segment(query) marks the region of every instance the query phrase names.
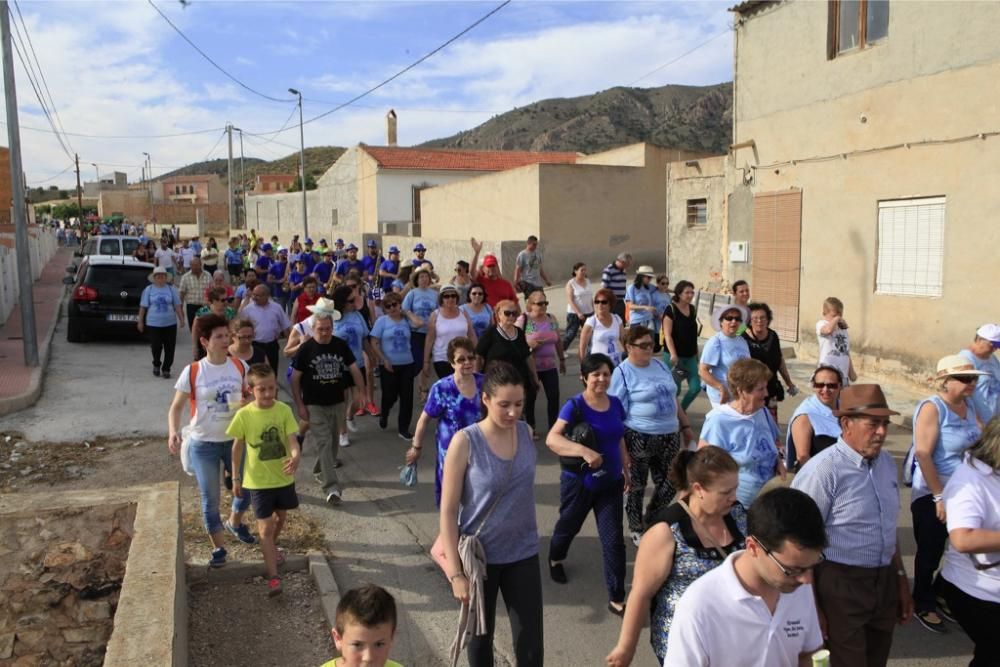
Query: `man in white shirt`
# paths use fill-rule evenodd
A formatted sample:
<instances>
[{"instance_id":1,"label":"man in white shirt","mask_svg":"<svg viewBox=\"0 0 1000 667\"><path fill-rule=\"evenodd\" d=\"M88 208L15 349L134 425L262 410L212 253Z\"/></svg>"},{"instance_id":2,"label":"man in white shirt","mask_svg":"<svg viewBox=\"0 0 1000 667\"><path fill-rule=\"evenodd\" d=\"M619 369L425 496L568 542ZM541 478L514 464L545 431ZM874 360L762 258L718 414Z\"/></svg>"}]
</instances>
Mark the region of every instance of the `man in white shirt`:
<instances>
[{"instance_id":1,"label":"man in white shirt","mask_svg":"<svg viewBox=\"0 0 1000 667\"><path fill-rule=\"evenodd\" d=\"M812 583L813 569L823 561L822 551L826 544L824 521L815 502L805 493L789 488L779 488L758 496L748 511L746 549L733 553L719 566L696 580L685 592L678 603L670 630L664 667L809 667L812 653L822 648L823 639L815 604Z\"/></svg>"},{"instance_id":2,"label":"man in white shirt","mask_svg":"<svg viewBox=\"0 0 1000 667\"><path fill-rule=\"evenodd\" d=\"M161 240L160 248L155 251L154 255L155 265L166 269L171 276L176 276L176 255L173 250L169 248L166 240Z\"/></svg>"}]
</instances>

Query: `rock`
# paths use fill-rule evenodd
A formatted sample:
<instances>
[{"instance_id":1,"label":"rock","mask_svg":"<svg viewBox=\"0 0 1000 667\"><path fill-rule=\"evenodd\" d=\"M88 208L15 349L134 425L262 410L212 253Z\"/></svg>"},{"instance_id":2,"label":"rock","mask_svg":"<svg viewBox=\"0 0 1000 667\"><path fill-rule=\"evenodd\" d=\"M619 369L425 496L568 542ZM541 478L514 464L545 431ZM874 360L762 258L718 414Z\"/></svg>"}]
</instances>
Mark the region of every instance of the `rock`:
<instances>
[{"instance_id":1,"label":"rock","mask_svg":"<svg viewBox=\"0 0 1000 667\"><path fill-rule=\"evenodd\" d=\"M16 462L21 459L21 454L16 452L15 452L10 455L9 460L12 462Z\"/></svg>"},{"instance_id":2,"label":"rock","mask_svg":"<svg viewBox=\"0 0 1000 667\"><path fill-rule=\"evenodd\" d=\"M82 467L75 465L68 465L64 467L64 472L67 476L74 477L82 475Z\"/></svg>"},{"instance_id":3,"label":"rock","mask_svg":"<svg viewBox=\"0 0 1000 667\"><path fill-rule=\"evenodd\" d=\"M91 446L89 442L85 441L84 440L83 445L84 447L89 449Z\"/></svg>"},{"instance_id":4,"label":"rock","mask_svg":"<svg viewBox=\"0 0 1000 667\"><path fill-rule=\"evenodd\" d=\"M9 470L12 467L10 463L2 463L1 465L0 463L0 468Z\"/></svg>"},{"instance_id":5,"label":"rock","mask_svg":"<svg viewBox=\"0 0 1000 667\"><path fill-rule=\"evenodd\" d=\"M29 447L29 443L22 441L17 442L13 447L16 450L23 450Z\"/></svg>"},{"instance_id":6,"label":"rock","mask_svg":"<svg viewBox=\"0 0 1000 667\"><path fill-rule=\"evenodd\" d=\"M33 469L34 468L28 467L24 468L20 470L20 475L23 477L28 475L32 473Z\"/></svg>"},{"instance_id":7,"label":"rock","mask_svg":"<svg viewBox=\"0 0 1000 667\"><path fill-rule=\"evenodd\" d=\"M62 631L63 638L70 643L93 643L104 642L106 639L106 628L102 626L86 626L78 628L67 628Z\"/></svg>"},{"instance_id":8,"label":"rock","mask_svg":"<svg viewBox=\"0 0 1000 667\"><path fill-rule=\"evenodd\" d=\"M46 554L43 560L43 566L47 568L62 567L68 566L82 560L86 559L88 555L86 548L78 542L72 543L64 543L57 545Z\"/></svg>"},{"instance_id":9,"label":"rock","mask_svg":"<svg viewBox=\"0 0 1000 667\"><path fill-rule=\"evenodd\" d=\"M0 634L0 660L5 660L11 658L13 654L15 635L13 632Z\"/></svg>"},{"instance_id":10,"label":"rock","mask_svg":"<svg viewBox=\"0 0 1000 667\"><path fill-rule=\"evenodd\" d=\"M105 600L99 600L95 601L82 601L79 603L77 617L80 622L105 620L111 618L111 607L109 602Z\"/></svg>"},{"instance_id":11,"label":"rock","mask_svg":"<svg viewBox=\"0 0 1000 667\"><path fill-rule=\"evenodd\" d=\"M26 651L44 648L46 642L45 631L41 629L20 629L16 633L17 647L19 655Z\"/></svg>"},{"instance_id":12,"label":"rock","mask_svg":"<svg viewBox=\"0 0 1000 667\"><path fill-rule=\"evenodd\" d=\"M105 448L103 447L94 447L95 451L100 452L106 451L105 450Z\"/></svg>"}]
</instances>

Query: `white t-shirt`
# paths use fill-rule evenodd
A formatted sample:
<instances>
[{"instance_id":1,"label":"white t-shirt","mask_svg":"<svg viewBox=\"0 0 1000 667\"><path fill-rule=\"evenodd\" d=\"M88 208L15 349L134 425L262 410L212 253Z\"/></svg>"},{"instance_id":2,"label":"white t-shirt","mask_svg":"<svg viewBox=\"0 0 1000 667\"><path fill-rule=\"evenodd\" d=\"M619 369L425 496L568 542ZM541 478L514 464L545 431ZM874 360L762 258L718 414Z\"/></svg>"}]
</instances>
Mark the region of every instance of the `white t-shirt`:
<instances>
[{"instance_id":1,"label":"white t-shirt","mask_svg":"<svg viewBox=\"0 0 1000 667\"><path fill-rule=\"evenodd\" d=\"M183 265L186 270L190 268L192 258L197 255L194 249L189 247L183 247L179 250L183 263Z\"/></svg>"},{"instance_id":2,"label":"white t-shirt","mask_svg":"<svg viewBox=\"0 0 1000 667\"><path fill-rule=\"evenodd\" d=\"M612 324L606 328L595 314L589 317L584 323L592 328L592 335L590 345L590 353L603 353L610 357L614 365L618 365L623 357L623 348L621 342L622 319L617 315L612 313Z\"/></svg>"},{"instance_id":3,"label":"white t-shirt","mask_svg":"<svg viewBox=\"0 0 1000 667\"><path fill-rule=\"evenodd\" d=\"M569 280L567 284L570 288L572 292L572 300L582 314L588 314L594 312L592 283L589 279L585 279L585 283L582 287L578 284L575 278ZM572 306L567 303L567 313L574 313Z\"/></svg>"},{"instance_id":4,"label":"white t-shirt","mask_svg":"<svg viewBox=\"0 0 1000 667\"><path fill-rule=\"evenodd\" d=\"M195 381L196 411L190 422L192 439L210 442L225 442L233 439L225 434L234 414L240 408L243 392L246 387L245 374L247 367L244 362L237 360L244 368L242 375L231 358L227 358L222 365L214 365L204 358L198 362L199 368ZM180 374L174 388L190 396L191 388L190 374L192 365L188 365Z\"/></svg>"},{"instance_id":5,"label":"white t-shirt","mask_svg":"<svg viewBox=\"0 0 1000 667\"><path fill-rule=\"evenodd\" d=\"M967 457L951 476L943 491L947 521L947 527L949 531L961 528L993 530L1000 530L1000 476L980 461ZM977 571L969 554L957 552L949 542L946 552L942 576L965 593L979 599L1000 604L1000 566ZM1000 562L1000 552L973 554L977 563L985 565Z\"/></svg>"},{"instance_id":6,"label":"white t-shirt","mask_svg":"<svg viewBox=\"0 0 1000 667\"><path fill-rule=\"evenodd\" d=\"M175 267L175 256L173 251L168 248L158 248L154 255L156 266L158 266L170 269Z\"/></svg>"},{"instance_id":7,"label":"white t-shirt","mask_svg":"<svg viewBox=\"0 0 1000 667\"><path fill-rule=\"evenodd\" d=\"M822 328L829 323L824 319L820 319L815 326L819 345L819 365L830 365L841 371L844 386L849 385L848 374L850 362L849 352L850 351L848 329L835 328L833 332L825 335L820 333Z\"/></svg>"},{"instance_id":8,"label":"white t-shirt","mask_svg":"<svg viewBox=\"0 0 1000 667\"><path fill-rule=\"evenodd\" d=\"M739 581L732 565L745 551L738 551L729 555L723 564L703 575L688 587L677 604L668 638L668 648L662 667L798 667L798 654L818 650L823 644L814 598L813 587L808 584L801 585L791 593L780 595L773 616L763 599L748 592Z\"/></svg>"}]
</instances>

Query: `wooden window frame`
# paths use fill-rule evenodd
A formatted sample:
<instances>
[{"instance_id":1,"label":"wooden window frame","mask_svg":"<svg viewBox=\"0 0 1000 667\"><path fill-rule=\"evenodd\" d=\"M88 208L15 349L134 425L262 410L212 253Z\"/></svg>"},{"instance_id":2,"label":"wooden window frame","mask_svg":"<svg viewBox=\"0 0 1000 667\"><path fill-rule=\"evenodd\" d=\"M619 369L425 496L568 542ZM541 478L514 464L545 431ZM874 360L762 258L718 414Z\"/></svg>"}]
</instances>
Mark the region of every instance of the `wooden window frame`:
<instances>
[{"instance_id":1,"label":"wooden window frame","mask_svg":"<svg viewBox=\"0 0 1000 667\"><path fill-rule=\"evenodd\" d=\"M699 198L692 198L686 199L686 222L688 227L697 229L706 228L708 224L708 197L701 197ZM698 219L697 207L700 203L704 208L704 222L699 222Z\"/></svg>"},{"instance_id":2,"label":"wooden window frame","mask_svg":"<svg viewBox=\"0 0 1000 667\"><path fill-rule=\"evenodd\" d=\"M867 32L867 17L869 0L859 0L859 10L857 15L859 40L857 46L843 51L839 50L840 18L840 8L841 0L828 0L828 14L827 59L832 60L843 54L858 51L871 47L873 43L868 43Z\"/></svg>"}]
</instances>

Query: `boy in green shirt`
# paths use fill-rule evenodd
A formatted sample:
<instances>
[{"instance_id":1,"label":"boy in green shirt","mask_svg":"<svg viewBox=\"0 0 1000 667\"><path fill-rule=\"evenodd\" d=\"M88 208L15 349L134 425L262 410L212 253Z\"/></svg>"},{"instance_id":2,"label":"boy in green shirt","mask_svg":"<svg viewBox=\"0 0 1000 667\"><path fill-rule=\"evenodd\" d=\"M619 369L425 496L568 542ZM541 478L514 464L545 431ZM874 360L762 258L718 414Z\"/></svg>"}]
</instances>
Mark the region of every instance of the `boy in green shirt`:
<instances>
[{"instance_id":1,"label":"boy in green shirt","mask_svg":"<svg viewBox=\"0 0 1000 667\"><path fill-rule=\"evenodd\" d=\"M261 546L267 570L268 596L278 595L283 591L276 568L285 560L276 547L276 541L285 524L287 511L297 508L299 504L294 484L294 476L300 461L300 450L297 440L298 424L289 406L276 400L277 388L275 375L268 364L254 364L247 372L246 376L255 400L236 412L227 430L227 434L234 439L232 451L233 471L240 471L245 451L246 455L242 476L233 475L233 495L239 497L248 490L258 523Z\"/></svg>"}]
</instances>

